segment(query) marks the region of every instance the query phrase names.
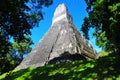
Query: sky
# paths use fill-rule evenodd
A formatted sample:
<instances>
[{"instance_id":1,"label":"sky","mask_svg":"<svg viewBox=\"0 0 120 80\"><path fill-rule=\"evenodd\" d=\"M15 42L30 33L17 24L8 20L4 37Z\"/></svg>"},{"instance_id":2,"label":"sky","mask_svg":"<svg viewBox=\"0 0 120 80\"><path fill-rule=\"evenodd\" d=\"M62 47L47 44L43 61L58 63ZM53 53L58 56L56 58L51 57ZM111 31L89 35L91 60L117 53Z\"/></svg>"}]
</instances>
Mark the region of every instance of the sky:
<instances>
[{"instance_id":1,"label":"sky","mask_svg":"<svg viewBox=\"0 0 120 80\"><path fill-rule=\"evenodd\" d=\"M37 27L31 30L32 34L32 35L31 37L34 43L35 44L31 46L34 48L35 46L39 41L40 40L41 40L45 33L48 31L52 24L52 20L54 13L55 10L58 5L64 3L67 7L70 14L72 15L73 19L73 23L81 33L82 34L81 28L83 21L84 17L88 16L87 12L86 11L86 4L84 0L53 0L53 4L46 8L47 7L43 7L42 11L44 12L44 19L39 22L39 27ZM92 29L89 33L90 39L89 41L92 45L94 49L98 52L102 51L101 50L101 47L100 49L97 45L96 47L95 41L95 38L92 37L92 31L93 31Z\"/></svg>"}]
</instances>

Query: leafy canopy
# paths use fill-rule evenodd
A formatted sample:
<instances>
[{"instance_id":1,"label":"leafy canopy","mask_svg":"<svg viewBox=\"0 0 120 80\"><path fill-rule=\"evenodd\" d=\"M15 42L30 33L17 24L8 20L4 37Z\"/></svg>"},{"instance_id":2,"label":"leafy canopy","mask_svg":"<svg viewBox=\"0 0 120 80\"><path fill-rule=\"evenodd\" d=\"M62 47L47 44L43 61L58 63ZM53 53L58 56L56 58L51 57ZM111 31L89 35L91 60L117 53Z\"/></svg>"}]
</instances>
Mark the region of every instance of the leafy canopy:
<instances>
[{"instance_id":1,"label":"leafy canopy","mask_svg":"<svg viewBox=\"0 0 120 80\"><path fill-rule=\"evenodd\" d=\"M32 39L25 37L28 36L30 37L31 33L31 31L30 30L34 28L36 26L38 26L39 21L43 19L43 14L42 10L43 6L47 7L52 4L52 0L0 0L0 68L0 75L3 72L9 71L9 70L14 68L16 66L12 66L17 64L15 64L16 57L18 60L21 56L21 59L23 59L23 56L26 52L27 51L31 49L30 46L32 41L30 40ZM18 55L17 56L17 57L14 56ZM11 68L9 67L10 65L11 67ZM18 56L19 54L19 58Z\"/></svg>"},{"instance_id":2,"label":"leafy canopy","mask_svg":"<svg viewBox=\"0 0 120 80\"><path fill-rule=\"evenodd\" d=\"M119 36L120 28L120 0L85 0L87 4L87 7L88 17L84 18L84 22L82 26L82 31L83 31L85 36L87 37L85 38L89 38L88 36L88 32L90 28L94 28L95 30L92 35L96 37L96 41L97 45L101 46L99 47L104 47L102 48L106 50L119 51L120 49L120 34Z\"/></svg>"}]
</instances>

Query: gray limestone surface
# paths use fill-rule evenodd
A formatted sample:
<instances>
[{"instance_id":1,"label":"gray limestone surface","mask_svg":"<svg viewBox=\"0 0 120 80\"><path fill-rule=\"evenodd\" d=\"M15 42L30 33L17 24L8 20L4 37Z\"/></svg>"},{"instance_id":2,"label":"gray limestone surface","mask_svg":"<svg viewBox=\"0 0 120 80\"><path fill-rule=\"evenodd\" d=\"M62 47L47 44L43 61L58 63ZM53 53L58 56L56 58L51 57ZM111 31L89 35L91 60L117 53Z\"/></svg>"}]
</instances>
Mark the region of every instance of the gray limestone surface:
<instances>
[{"instance_id":1,"label":"gray limestone surface","mask_svg":"<svg viewBox=\"0 0 120 80\"><path fill-rule=\"evenodd\" d=\"M92 48L91 44L85 39L77 29L72 22L72 18L69 14L65 5L64 4L60 4L56 10L54 14L53 21L52 25L48 31L44 36L38 43L35 47L29 54L21 63L17 68L23 69L26 68L34 66L36 67L41 66L43 66L47 64L54 64L70 62L75 60L86 59L96 59L97 57L96 51ZM61 12L58 10L61 8L63 8L63 11ZM60 12L57 12L58 11Z\"/></svg>"}]
</instances>

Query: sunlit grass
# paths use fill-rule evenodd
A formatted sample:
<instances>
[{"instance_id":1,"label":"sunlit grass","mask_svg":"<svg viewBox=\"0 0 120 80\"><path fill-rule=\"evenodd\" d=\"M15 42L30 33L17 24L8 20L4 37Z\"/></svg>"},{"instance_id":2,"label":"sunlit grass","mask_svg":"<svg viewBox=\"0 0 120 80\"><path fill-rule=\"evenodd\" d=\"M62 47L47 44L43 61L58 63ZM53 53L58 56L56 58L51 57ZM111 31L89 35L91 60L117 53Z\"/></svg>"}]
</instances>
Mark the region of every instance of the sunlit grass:
<instances>
[{"instance_id":1,"label":"sunlit grass","mask_svg":"<svg viewBox=\"0 0 120 80\"><path fill-rule=\"evenodd\" d=\"M0 80L111 80L115 79L119 80L120 78L120 68L119 70L120 64L120 60L118 56L115 56L111 54L107 55L109 56L104 56L99 58L99 59L91 61L82 60L78 61L70 62L72 63L63 64L53 65L49 65L42 67L35 67L24 69L11 71L8 73L6 73L0 76Z\"/></svg>"},{"instance_id":2,"label":"sunlit grass","mask_svg":"<svg viewBox=\"0 0 120 80\"><path fill-rule=\"evenodd\" d=\"M108 56L111 52L110 52L103 51L99 52L99 57L101 57Z\"/></svg>"}]
</instances>

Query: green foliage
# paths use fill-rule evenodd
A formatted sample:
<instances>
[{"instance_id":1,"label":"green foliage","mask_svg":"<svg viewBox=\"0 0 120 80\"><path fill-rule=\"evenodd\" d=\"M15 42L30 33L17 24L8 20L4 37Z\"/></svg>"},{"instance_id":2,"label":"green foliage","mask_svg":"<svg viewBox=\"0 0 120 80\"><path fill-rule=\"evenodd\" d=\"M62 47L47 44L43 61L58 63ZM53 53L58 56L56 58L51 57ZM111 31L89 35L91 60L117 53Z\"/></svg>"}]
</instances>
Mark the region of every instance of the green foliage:
<instances>
[{"instance_id":1,"label":"green foliage","mask_svg":"<svg viewBox=\"0 0 120 80\"><path fill-rule=\"evenodd\" d=\"M15 42L14 43L13 41L12 46L9 52L5 57L1 56L0 59L0 64L1 62L0 66L1 66L0 70L0 74L3 74L1 73L14 69L19 63L20 65L20 63L23 59L23 57L24 55L29 53L30 52L32 48L30 47L31 43L32 45L33 43L30 37L28 36L26 36L26 38L25 42L19 42L21 43Z\"/></svg>"},{"instance_id":2,"label":"green foliage","mask_svg":"<svg viewBox=\"0 0 120 80\"><path fill-rule=\"evenodd\" d=\"M100 34L96 41L97 46L98 45L104 49L106 48L107 40L106 35L105 37L105 32L104 32Z\"/></svg>"},{"instance_id":3,"label":"green foliage","mask_svg":"<svg viewBox=\"0 0 120 80\"><path fill-rule=\"evenodd\" d=\"M109 51L110 52L102 51L98 53L98 56L101 57L107 56L112 53Z\"/></svg>"},{"instance_id":4,"label":"green foliage","mask_svg":"<svg viewBox=\"0 0 120 80\"><path fill-rule=\"evenodd\" d=\"M30 37L31 36L26 36L26 40L23 42L14 42L12 45L13 49L12 47L13 50L11 50L15 52L15 53L20 55L21 60L23 60L23 55L28 53L33 49L30 47L33 43Z\"/></svg>"},{"instance_id":5,"label":"green foliage","mask_svg":"<svg viewBox=\"0 0 120 80\"><path fill-rule=\"evenodd\" d=\"M120 21L120 0L85 0L87 4L87 9L89 16L84 19L84 22L82 26L82 31L83 31L85 36L88 37L88 32L90 28L94 28L95 30L95 32L93 32L93 36L97 37L96 38L96 42L98 46L99 44L99 46L104 48L103 49L107 50L111 50L116 52L118 51L119 53L120 47L120 39L119 41L120 37L119 33L120 31L120 23L119 25Z\"/></svg>"},{"instance_id":6,"label":"green foliage","mask_svg":"<svg viewBox=\"0 0 120 80\"><path fill-rule=\"evenodd\" d=\"M30 30L37 26L39 21L43 19L43 15L42 8L43 6L47 7L52 4L52 0L0 0L0 73L8 71L12 69L16 66L16 60L20 59L20 57L15 53L18 53L21 57L22 60L23 58L23 54L27 53L24 51L27 51L31 49L30 47L31 43L26 36L31 35L31 31ZM13 42L15 43L12 43Z\"/></svg>"},{"instance_id":7,"label":"green foliage","mask_svg":"<svg viewBox=\"0 0 120 80\"><path fill-rule=\"evenodd\" d=\"M34 67L25 69L15 70L4 74L0 76L0 79L3 80L112 80L116 79L119 80L120 78L120 68L119 70L120 64L119 66L120 62L119 63L120 58L119 57L112 54L107 55L109 56L100 57L99 59L92 61L88 61L84 60L76 61L69 63L65 64L49 65L41 67Z\"/></svg>"}]
</instances>

